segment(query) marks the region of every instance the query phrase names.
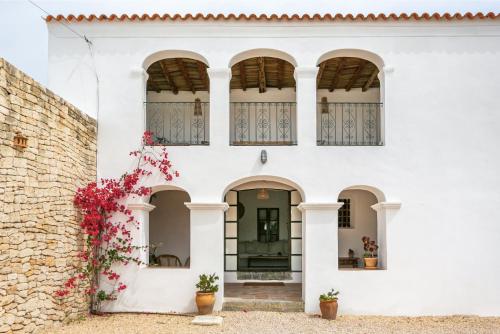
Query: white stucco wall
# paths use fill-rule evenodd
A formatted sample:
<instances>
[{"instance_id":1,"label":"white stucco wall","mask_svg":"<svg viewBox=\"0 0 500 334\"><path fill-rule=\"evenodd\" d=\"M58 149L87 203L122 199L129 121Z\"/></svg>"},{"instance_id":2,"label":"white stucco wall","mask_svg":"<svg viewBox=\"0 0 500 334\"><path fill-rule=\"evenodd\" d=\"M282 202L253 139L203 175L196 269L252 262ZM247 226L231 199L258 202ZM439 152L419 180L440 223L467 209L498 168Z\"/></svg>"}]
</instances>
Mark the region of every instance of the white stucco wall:
<instances>
[{"instance_id":1,"label":"white stucco wall","mask_svg":"<svg viewBox=\"0 0 500 334\"><path fill-rule=\"evenodd\" d=\"M328 258L310 259L307 254L322 254L320 249L328 239L334 246L326 252L330 259L337 257L337 230L324 227L336 221L335 210L307 215L312 232L305 236L306 311L317 312L317 293L332 287L342 291L340 313L359 314L416 315L461 314L500 315L500 270L493 247L500 239L500 188L498 147L500 122L498 107L500 28L497 21L405 22L323 23L167 22L70 24L93 41L96 67L99 77L99 101L98 172L101 177L118 176L134 165L128 153L139 145L144 126L145 83L142 65L145 58L161 50L189 50L203 56L209 64L211 113L210 146L170 147L170 157L181 175L174 183L187 190L193 203L221 202L226 188L235 181L250 176L278 176L298 184L306 203L335 203L341 190L353 185L369 185L382 190L386 202L402 202L401 208L377 213L387 222L379 228L377 241L386 243L387 271L344 271L324 267ZM242 52L255 48L280 49L296 61L298 146L266 147L268 163L260 164L261 147L229 147L229 61ZM341 49L359 49L377 60L381 69L384 147L316 147L316 66L323 55ZM163 272L161 277L146 270L131 276L135 287L125 294L113 310L185 310L193 307L193 285L200 271L223 271L223 217L203 213L191 216L191 246L192 268L182 273ZM96 84L87 45L61 25L49 24L49 87L90 115L97 115ZM206 262L193 268L195 256L205 238L213 238L210 251L200 255ZM176 286L176 291L160 297L152 288L162 289L170 284ZM151 178L148 184L157 185L162 180ZM187 304L175 306L172 297ZM320 242L310 240L314 235Z\"/></svg>"},{"instance_id":2,"label":"white stucco wall","mask_svg":"<svg viewBox=\"0 0 500 334\"><path fill-rule=\"evenodd\" d=\"M169 191L162 191L155 193L151 203L155 208L150 212L149 221L149 242L158 245L163 244L156 249L156 255L167 254L178 256L183 266L190 255L190 214L189 210L184 203L190 201L188 194L182 191L172 190Z\"/></svg>"},{"instance_id":3,"label":"white stucco wall","mask_svg":"<svg viewBox=\"0 0 500 334\"><path fill-rule=\"evenodd\" d=\"M355 251L355 257L362 258L364 253L363 245L361 240L363 236L367 236L372 240L377 241L377 218L376 211L370 207L378 202L375 196L369 192L364 190L345 190L340 193L339 199L351 199L351 228L340 228L338 235L339 241L338 252L340 257L348 257L348 250L351 249Z\"/></svg>"}]
</instances>

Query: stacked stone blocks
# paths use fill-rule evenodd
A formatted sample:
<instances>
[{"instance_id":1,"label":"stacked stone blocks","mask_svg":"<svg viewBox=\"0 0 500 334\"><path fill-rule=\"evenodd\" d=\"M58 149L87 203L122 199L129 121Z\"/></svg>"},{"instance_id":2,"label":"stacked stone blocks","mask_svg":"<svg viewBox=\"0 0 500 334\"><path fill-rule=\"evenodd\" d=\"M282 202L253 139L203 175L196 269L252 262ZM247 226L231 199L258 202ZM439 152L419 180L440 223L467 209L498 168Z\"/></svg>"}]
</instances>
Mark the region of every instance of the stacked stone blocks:
<instances>
[{"instance_id":1,"label":"stacked stone blocks","mask_svg":"<svg viewBox=\"0 0 500 334\"><path fill-rule=\"evenodd\" d=\"M33 332L41 327L73 318L87 311L89 303L81 292L61 303L53 294L61 288L67 278L74 272L78 262L77 254L83 245L83 241L78 224L78 213L72 201L76 189L96 179L96 121L36 82L31 78L0 58L0 333L23 332ZM26 148L16 147L13 142L17 131L28 139Z\"/></svg>"}]
</instances>

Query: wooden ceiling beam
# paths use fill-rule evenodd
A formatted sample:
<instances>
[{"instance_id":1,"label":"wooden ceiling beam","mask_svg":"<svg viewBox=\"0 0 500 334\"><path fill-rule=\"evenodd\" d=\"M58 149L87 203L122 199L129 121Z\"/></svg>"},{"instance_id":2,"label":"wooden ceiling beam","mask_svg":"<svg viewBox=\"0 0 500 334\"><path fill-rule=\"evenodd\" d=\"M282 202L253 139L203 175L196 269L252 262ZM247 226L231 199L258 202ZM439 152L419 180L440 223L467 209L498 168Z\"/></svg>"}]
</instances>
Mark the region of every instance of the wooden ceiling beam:
<instances>
[{"instance_id":1,"label":"wooden ceiling beam","mask_svg":"<svg viewBox=\"0 0 500 334\"><path fill-rule=\"evenodd\" d=\"M278 61L277 66L278 66L277 81L277 86L279 90L281 90L283 85L284 71L284 61L281 59L276 60Z\"/></svg>"},{"instance_id":2,"label":"wooden ceiling beam","mask_svg":"<svg viewBox=\"0 0 500 334\"><path fill-rule=\"evenodd\" d=\"M243 91L246 91L247 87L246 72L245 68L244 61L242 61L237 64L239 64L240 80L241 87Z\"/></svg>"},{"instance_id":3,"label":"wooden ceiling beam","mask_svg":"<svg viewBox=\"0 0 500 334\"><path fill-rule=\"evenodd\" d=\"M264 57L259 57L257 58L258 66L258 79L259 89L259 93L263 93L266 92L266 81L265 68L265 64Z\"/></svg>"},{"instance_id":4,"label":"wooden ceiling beam","mask_svg":"<svg viewBox=\"0 0 500 334\"><path fill-rule=\"evenodd\" d=\"M379 73L378 68L375 68L370 76L364 85L362 89L363 92L367 91L370 87L373 82Z\"/></svg>"},{"instance_id":5,"label":"wooden ceiling beam","mask_svg":"<svg viewBox=\"0 0 500 334\"><path fill-rule=\"evenodd\" d=\"M171 88L173 93L176 95L178 94L178 88L175 84L166 66L163 61L160 61L159 63L163 73L164 77L168 84Z\"/></svg>"},{"instance_id":6,"label":"wooden ceiling beam","mask_svg":"<svg viewBox=\"0 0 500 334\"><path fill-rule=\"evenodd\" d=\"M156 92L159 93L161 92L161 90L157 84L153 81L151 77L148 80L148 85L150 89L148 89Z\"/></svg>"},{"instance_id":7,"label":"wooden ceiling beam","mask_svg":"<svg viewBox=\"0 0 500 334\"><path fill-rule=\"evenodd\" d=\"M201 81L202 81L203 85L206 89L208 91L210 90L209 81L207 75L206 66L205 64L201 62L197 62L198 68L199 73Z\"/></svg>"},{"instance_id":8,"label":"wooden ceiling beam","mask_svg":"<svg viewBox=\"0 0 500 334\"><path fill-rule=\"evenodd\" d=\"M331 81L329 90L330 92L334 91L335 87L337 84L340 77L340 75L346 63L346 59L344 58L340 58L336 69L333 78L332 76L332 81Z\"/></svg>"},{"instance_id":9,"label":"wooden ceiling beam","mask_svg":"<svg viewBox=\"0 0 500 334\"><path fill-rule=\"evenodd\" d=\"M319 85L325 69L326 67L326 61L325 61L320 64L317 77L317 88L319 88Z\"/></svg>"},{"instance_id":10,"label":"wooden ceiling beam","mask_svg":"<svg viewBox=\"0 0 500 334\"><path fill-rule=\"evenodd\" d=\"M189 74L186 69L184 62L181 58L176 58L176 62L179 68L188 87L189 87L193 94L196 92L192 81L189 76Z\"/></svg>"},{"instance_id":11,"label":"wooden ceiling beam","mask_svg":"<svg viewBox=\"0 0 500 334\"><path fill-rule=\"evenodd\" d=\"M359 77L367 63L365 60L360 59L358 66L355 72L354 72L345 88L346 91L350 91L350 90Z\"/></svg>"}]
</instances>

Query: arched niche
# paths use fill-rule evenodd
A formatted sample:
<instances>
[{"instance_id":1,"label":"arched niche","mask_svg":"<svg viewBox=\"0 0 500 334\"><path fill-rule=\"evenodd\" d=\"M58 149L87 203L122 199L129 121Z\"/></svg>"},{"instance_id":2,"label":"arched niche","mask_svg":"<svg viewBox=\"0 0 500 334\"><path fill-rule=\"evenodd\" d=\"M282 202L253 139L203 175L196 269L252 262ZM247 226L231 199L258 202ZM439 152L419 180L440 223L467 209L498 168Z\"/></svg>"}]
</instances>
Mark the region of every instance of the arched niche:
<instances>
[{"instance_id":1,"label":"arched niche","mask_svg":"<svg viewBox=\"0 0 500 334\"><path fill-rule=\"evenodd\" d=\"M148 260L149 266L153 268L173 268L178 269L190 267L191 260L190 239L190 211L184 204L191 201L190 195L185 191L177 187L157 187L150 197L149 202L152 208L149 214L148 225L146 231L147 235L149 255Z\"/></svg>"}]
</instances>

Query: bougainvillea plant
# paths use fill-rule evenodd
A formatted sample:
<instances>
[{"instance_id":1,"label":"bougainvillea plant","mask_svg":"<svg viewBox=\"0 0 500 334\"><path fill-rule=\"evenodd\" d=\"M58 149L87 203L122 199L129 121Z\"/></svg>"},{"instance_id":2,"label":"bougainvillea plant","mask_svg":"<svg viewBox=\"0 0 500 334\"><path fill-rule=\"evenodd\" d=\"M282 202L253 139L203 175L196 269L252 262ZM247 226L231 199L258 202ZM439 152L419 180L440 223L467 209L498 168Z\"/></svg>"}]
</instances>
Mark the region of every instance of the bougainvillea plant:
<instances>
[{"instance_id":1,"label":"bougainvillea plant","mask_svg":"<svg viewBox=\"0 0 500 334\"><path fill-rule=\"evenodd\" d=\"M370 238L366 236L363 236L362 239L364 251L365 251L364 256L366 258L372 258L377 257L377 251L379 247L378 246L374 240L370 240Z\"/></svg>"},{"instance_id":2,"label":"bougainvillea plant","mask_svg":"<svg viewBox=\"0 0 500 334\"><path fill-rule=\"evenodd\" d=\"M178 177L179 173L173 170L165 147L161 148L158 153L150 147L154 144L151 132L144 132L141 149L129 153L137 159L137 167L131 172L127 172L118 179L102 179L98 182L92 182L84 187L78 189L74 198L74 203L81 213L81 220L80 224L84 238L84 248L79 255L81 262L77 269L76 274L68 279L60 290L56 291L56 297L63 298L69 296L73 291L82 289L90 299L90 309L92 313L99 312L102 302L116 299L117 293L126 289L126 285L122 282L120 276L114 268L131 263L141 264L140 260L133 252L141 247L134 246L131 233L131 228L138 228L138 222L129 209L125 205L127 199L132 196L147 196L151 194L151 188L141 185L141 180L151 175L157 170L166 181L172 181L174 177ZM107 280L110 288L102 289L102 280Z\"/></svg>"}]
</instances>

